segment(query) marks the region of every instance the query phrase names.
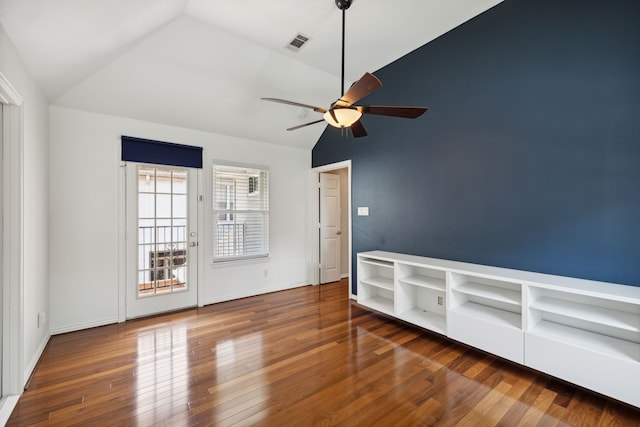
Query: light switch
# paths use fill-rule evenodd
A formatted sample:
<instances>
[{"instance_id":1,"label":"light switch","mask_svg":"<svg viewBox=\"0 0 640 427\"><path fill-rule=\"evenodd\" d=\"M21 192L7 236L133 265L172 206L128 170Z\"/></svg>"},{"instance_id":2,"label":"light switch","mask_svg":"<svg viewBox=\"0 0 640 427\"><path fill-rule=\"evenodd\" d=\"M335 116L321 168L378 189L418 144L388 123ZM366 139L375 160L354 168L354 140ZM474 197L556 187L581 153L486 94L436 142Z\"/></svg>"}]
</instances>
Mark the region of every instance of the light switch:
<instances>
[{"instance_id":1,"label":"light switch","mask_svg":"<svg viewBox=\"0 0 640 427\"><path fill-rule=\"evenodd\" d=\"M369 214L369 207L358 207L357 214L358 212L358 216L368 216Z\"/></svg>"}]
</instances>

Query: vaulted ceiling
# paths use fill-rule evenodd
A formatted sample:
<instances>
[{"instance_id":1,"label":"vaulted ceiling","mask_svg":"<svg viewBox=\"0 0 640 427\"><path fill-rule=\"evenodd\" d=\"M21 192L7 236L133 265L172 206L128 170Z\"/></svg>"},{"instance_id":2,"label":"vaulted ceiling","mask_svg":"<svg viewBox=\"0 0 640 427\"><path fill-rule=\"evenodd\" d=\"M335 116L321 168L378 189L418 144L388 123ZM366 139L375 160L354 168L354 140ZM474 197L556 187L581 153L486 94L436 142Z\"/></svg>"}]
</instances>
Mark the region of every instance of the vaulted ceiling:
<instances>
[{"instance_id":1,"label":"vaulted ceiling","mask_svg":"<svg viewBox=\"0 0 640 427\"><path fill-rule=\"evenodd\" d=\"M314 146L326 126L322 123L287 133L286 128L321 118L319 113L295 107L261 101L260 97L276 97L326 107L340 96L341 25L342 13L332 0L243 0L0 0L0 22L20 53L30 73L53 104L71 108L143 120L308 149ZM503 0L355 0L346 13L346 85L356 80L366 71L374 72L495 5ZM285 48L298 32L311 40L297 52Z\"/></svg>"}]
</instances>

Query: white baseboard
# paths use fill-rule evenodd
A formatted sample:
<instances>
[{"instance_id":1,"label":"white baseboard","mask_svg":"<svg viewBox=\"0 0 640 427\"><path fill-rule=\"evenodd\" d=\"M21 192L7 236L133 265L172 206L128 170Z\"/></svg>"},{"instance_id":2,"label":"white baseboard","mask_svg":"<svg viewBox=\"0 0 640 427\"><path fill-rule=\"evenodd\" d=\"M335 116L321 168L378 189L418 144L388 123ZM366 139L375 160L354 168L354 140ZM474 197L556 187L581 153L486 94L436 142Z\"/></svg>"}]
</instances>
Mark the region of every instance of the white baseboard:
<instances>
[{"instance_id":1,"label":"white baseboard","mask_svg":"<svg viewBox=\"0 0 640 427\"><path fill-rule=\"evenodd\" d=\"M23 388L27 383L38 363L51 337L51 334L47 334L42 341L38 347L28 366L25 369L23 380Z\"/></svg>"},{"instance_id":2,"label":"white baseboard","mask_svg":"<svg viewBox=\"0 0 640 427\"><path fill-rule=\"evenodd\" d=\"M83 323L79 323L71 325L57 327L51 329L51 335L54 335L71 332L87 329L95 327L103 326L116 323L120 323L118 317L114 317L112 318L104 319L96 321Z\"/></svg>"},{"instance_id":3,"label":"white baseboard","mask_svg":"<svg viewBox=\"0 0 640 427\"><path fill-rule=\"evenodd\" d=\"M0 426L5 426L10 416L18 402L20 396L16 395L4 396L0 401Z\"/></svg>"},{"instance_id":4,"label":"white baseboard","mask_svg":"<svg viewBox=\"0 0 640 427\"><path fill-rule=\"evenodd\" d=\"M273 292L305 286L309 285L308 281L296 283L272 287L235 294L231 294L207 300L204 303L204 305L208 305L243 298L260 295Z\"/></svg>"}]
</instances>

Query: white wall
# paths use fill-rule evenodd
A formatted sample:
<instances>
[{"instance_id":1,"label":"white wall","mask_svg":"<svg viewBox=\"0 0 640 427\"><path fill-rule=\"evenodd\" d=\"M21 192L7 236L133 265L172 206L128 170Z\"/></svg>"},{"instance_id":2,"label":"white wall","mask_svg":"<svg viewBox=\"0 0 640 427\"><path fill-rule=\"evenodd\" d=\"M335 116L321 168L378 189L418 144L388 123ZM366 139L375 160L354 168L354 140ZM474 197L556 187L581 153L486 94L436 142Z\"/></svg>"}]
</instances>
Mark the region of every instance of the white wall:
<instances>
[{"instance_id":1,"label":"white wall","mask_svg":"<svg viewBox=\"0 0 640 427\"><path fill-rule=\"evenodd\" d=\"M23 263L22 308L21 324L23 335L23 380L27 379L35 365L49 337L48 321L38 327L38 313L49 313L48 268L48 133L48 103L43 93L28 74L18 53L0 25L0 71L17 91L23 100L22 111L23 122L22 165L12 165L21 170L23 214L22 221L22 234L23 244L22 259Z\"/></svg>"},{"instance_id":2,"label":"white wall","mask_svg":"<svg viewBox=\"0 0 640 427\"><path fill-rule=\"evenodd\" d=\"M204 260L200 301L205 304L307 284L310 270L307 181L311 162L311 150L277 146L249 140L129 119L85 112L52 106L50 110L50 253L51 331L57 333L115 322L121 317L119 302L122 298L119 280L118 251L122 248L118 233L118 215L120 207L119 157L120 136L125 135L204 147L204 236L199 239L204 252ZM271 189L270 256L268 260L221 265L211 264L213 246L210 237L213 228L211 212L212 159L218 159L269 166Z\"/></svg>"}]
</instances>

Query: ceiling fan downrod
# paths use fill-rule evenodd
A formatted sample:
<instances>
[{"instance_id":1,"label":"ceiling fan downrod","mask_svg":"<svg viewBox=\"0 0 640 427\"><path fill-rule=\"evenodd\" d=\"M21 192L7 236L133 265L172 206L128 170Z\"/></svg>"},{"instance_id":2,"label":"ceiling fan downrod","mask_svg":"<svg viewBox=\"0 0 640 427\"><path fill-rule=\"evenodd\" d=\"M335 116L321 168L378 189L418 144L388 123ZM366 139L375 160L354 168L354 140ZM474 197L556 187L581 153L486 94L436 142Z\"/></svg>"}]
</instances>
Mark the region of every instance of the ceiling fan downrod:
<instances>
[{"instance_id":1,"label":"ceiling fan downrod","mask_svg":"<svg viewBox=\"0 0 640 427\"><path fill-rule=\"evenodd\" d=\"M336 5L342 12L342 56L341 81L341 89L340 96L345 93L345 87L344 83L345 75L345 22L346 10L352 5L352 0L335 0Z\"/></svg>"}]
</instances>

